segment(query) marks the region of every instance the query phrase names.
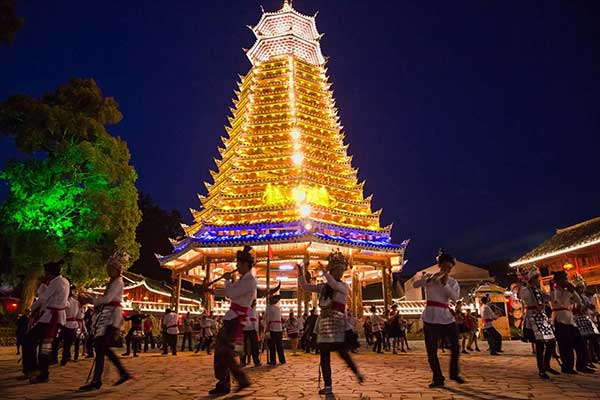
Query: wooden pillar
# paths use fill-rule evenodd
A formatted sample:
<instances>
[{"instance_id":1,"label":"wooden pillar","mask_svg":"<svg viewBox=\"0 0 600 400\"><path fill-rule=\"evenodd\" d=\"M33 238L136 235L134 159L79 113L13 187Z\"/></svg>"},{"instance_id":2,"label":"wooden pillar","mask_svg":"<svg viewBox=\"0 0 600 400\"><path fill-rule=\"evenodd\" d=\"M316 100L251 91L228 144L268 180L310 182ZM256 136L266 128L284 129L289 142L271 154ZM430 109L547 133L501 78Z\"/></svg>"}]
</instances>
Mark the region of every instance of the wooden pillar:
<instances>
[{"instance_id":1,"label":"wooden pillar","mask_svg":"<svg viewBox=\"0 0 600 400\"><path fill-rule=\"evenodd\" d=\"M296 316L298 317L302 316L303 312L304 300L305 296L304 295L304 291L301 286L297 283L297 294L296 298L297 302L297 308L296 312L297 312Z\"/></svg>"},{"instance_id":2,"label":"wooden pillar","mask_svg":"<svg viewBox=\"0 0 600 400\"><path fill-rule=\"evenodd\" d=\"M175 311L176 315L179 315L180 305L180 300L181 288L182 278L180 273L177 277L176 292L176 298Z\"/></svg>"},{"instance_id":3,"label":"wooden pillar","mask_svg":"<svg viewBox=\"0 0 600 400\"><path fill-rule=\"evenodd\" d=\"M352 297L352 302L353 308L351 309L354 317L358 321L362 321L363 315L362 283L360 277L360 273L356 267L352 267L352 285L351 289Z\"/></svg>"},{"instance_id":4,"label":"wooden pillar","mask_svg":"<svg viewBox=\"0 0 600 400\"><path fill-rule=\"evenodd\" d=\"M382 283L383 293L384 307L384 311L389 310L392 304L392 278L391 267L388 261L382 267Z\"/></svg>"},{"instance_id":5,"label":"wooden pillar","mask_svg":"<svg viewBox=\"0 0 600 400\"><path fill-rule=\"evenodd\" d=\"M209 315L212 310L213 306L213 301L214 295L208 290L203 293L203 301L205 310ZM205 273L206 273L205 280L206 284L212 280L212 269L210 263L210 258L206 258L204 261Z\"/></svg>"}]
</instances>

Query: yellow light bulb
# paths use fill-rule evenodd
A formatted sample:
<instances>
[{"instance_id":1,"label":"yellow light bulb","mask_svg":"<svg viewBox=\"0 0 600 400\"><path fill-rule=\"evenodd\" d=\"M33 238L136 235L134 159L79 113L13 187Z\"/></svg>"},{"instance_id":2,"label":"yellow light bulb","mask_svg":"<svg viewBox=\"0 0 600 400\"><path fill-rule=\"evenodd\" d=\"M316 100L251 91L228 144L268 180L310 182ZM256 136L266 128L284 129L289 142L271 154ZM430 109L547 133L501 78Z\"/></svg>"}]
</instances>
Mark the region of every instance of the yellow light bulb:
<instances>
[{"instance_id":1,"label":"yellow light bulb","mask_svg":"<svg viewBox=\"0 0 600 400\"><path fill-rule=\"evenodd\" d=\"M308 217L310 214L312 210L309 204L304 204L302 205L301 205L299 210L301 215L304 217Z\"/></svg>"},{"instance_id":2,"label":"yellow light bulb","mask_svg":"<svg viewBox=\"0 0 600 400\"><path fill-rule=\"evenodd\" d=\"M292 191L292 193L297 202L300 203L304 201L306 197L306 194L304 190L300 187L295 187Z\"/></svg>"},{"instance_id":3,"label":"yellow light bulb","mask_svg":"<svg viewBox=\"0 0 600 400\"><path fill-rule=\"evenodd\" d=\"M312 229L312 224L309 222L304 225L306 226L304 226L307 231L313 230Z\"/></svg>"},{"instance_id":4,"label":"yellow light bulb","mask_svg":"<svg viewBox=\"0 0 600 400\"><path fill-rule=\"evenodd\" d=\"M298 165L302 164L303 160L304 157L302 153L295 153L292 157L294 164Z\"/></svg>"}]
</instances>

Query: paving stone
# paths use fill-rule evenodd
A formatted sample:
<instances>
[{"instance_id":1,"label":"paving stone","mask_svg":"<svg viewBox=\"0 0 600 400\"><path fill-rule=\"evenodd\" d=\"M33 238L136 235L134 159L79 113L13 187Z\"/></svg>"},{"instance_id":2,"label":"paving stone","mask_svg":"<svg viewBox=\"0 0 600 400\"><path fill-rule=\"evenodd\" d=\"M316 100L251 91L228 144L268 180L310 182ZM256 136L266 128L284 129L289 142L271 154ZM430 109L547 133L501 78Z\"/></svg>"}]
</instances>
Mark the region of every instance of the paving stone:
<instances>
[{"instance_id":1,"label":"paving stone","mask_svg":"<svg viewBox=\"0 0 600 400\"><path fill-rule=\"evenodd\" d=\"M409 399L413 400L436 399L492 399L496 400L555 399L600 399L600 374L570 376L560 375L544 382L537 377L535 359L528 345L517 341L505 343L506 353L495 358L484 352L461 355L461 373L468 381L462 386L448 379L446 388L430 390L427 386L432 378L422 343L413 341L411 353L398 355L388 353L381 355L365 350L353 357L367 379L361 386L351 372L337 356L332 356L333 379L335 395L327 398L332 399ZM209 399L207 392L215 383L211 356L181 352L176 356L162 356L157 353L142 354L139 358L123 358L123 363L137 378L119 387L113 387L112 383L118 379L117 371L107 361L102 390L91 393L79 393L75 390L85 382L91 363L89 358L63 367L51 366L51 382L43 385L32 385L16 379L21 372L12 348L0 348L0 399L62 400L95 398L136 400L169 399ZM245 368L254 385L239 394L231 394L218 399L254 399L267 400L276 399L295 400L325 399L318 395L318 356L301 354L287 359L287 364L274 367ZM442 370L447 377L448 353L441 355Z\"/></svg>"}]
</instances>

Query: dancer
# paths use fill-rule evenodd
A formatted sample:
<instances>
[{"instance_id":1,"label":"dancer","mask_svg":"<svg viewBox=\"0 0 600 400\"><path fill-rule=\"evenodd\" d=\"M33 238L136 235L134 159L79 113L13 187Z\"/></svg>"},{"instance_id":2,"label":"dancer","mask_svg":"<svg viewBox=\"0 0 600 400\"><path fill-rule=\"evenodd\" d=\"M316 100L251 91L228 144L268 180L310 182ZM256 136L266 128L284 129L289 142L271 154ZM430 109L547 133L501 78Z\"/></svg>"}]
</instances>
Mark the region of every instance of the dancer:
<instances>
[{"instance_id":1,"label":"dancer","mask_svg":"<svg viewBox=\"0 0 600 400\"><path fill-rule=\"evenodd\" d=\"M250 364L251 358L255 367L259 367L261 364L259 356L259 348L258 335L259 325L255 307L256 309L256 298L252 303L247 315L249 322L243 327L244 335L244 350L243 354L242 365Z\"/></svg>"},{"instance_id":2,"label":"dancer","mask_svg":"<svg viewBox=\"0 0 600 400\"><path fill-rule=\"evenodd\" d=\"M298 275L299 283L303 290L319 293L319 304L321 311L317 324L317 341L320 353L320 367L322 371L325 387L319 390L319 394L332 394L331 361L331 352L336 351L354 373L361 384L364 380L364 376L358 372L357 368L351 357L345 344L346 319L345 312L346 300L349 293L349 286L341 280L344 272L348 268L349 264L345 256L340 251L333 251L328 257L327 271L323 269L322 274L327 283L322 284L310 284L304 276L308 271L309 260L307 255L304 261L304 266L298 265ZM311 279L308 274L308 281Z\"/></svg>"},{"instance_id":3,"label":"dancer","mask_svg":"<svg viewBox=\"0 0 600 400\"><path fill-rule=\"evenodd\" d=\"M581 299L581 303L575 303L573 306L574 321L584 342L587 363L587 367L591 369L596 369L596 368L592 361L593 359L593 354L592 350L594 346L595 337L598 333L597 327L588 315L588 310L589 304L585 295L586 283L584 279L580 274L576 273L574 276L572 281L575 287L577 293Z\"/></svg>"},{"instance_id":4,"label":"dancer","mask_svg":"<svg viewBox=\"0 0 600 400\"><path fill-rule=\"evenodd\" d=\"M485 296L481 298L482 307L481 305L481 312L483 323L483 327L484 337L488 340L489 350L491 355L499 355L502 351L502 338L500 333L494 327L493 323L497 318L497 316L489 305L490 300L489 296Z\"/></svg>"},{"instance_id":5,"label":"dancer","mask_svg":"<svg viewBox=\"0 0 600 400\"><path fill-rule=\"evenodd\" d=\"M425 342L429 364L433 374L433 381L428 387L432 388L444 386L445 380L441 370L437 353L439 339L447 338L450 345L451 354L450 361L450 378L460 384L465 382L459 374L459 355L458 332L454 316L449 308L449 300L458 300L460 289L458 282L448 275L456 262L454 257L440 250L437 260L440 271L434 274L424 274L412 284L416 288L424 287L427 301L422 316L424 327Z\"/></svg>"},{"instance_id":6,"label":"dancer","mask_svg":"<svg viewBox=\"0 0 600 400\"><path fill-rule=\"evenodd\" d=\"M186 339L188 343L188 347L189 351L192 351L192 332L193 334L192 319L191 314L192 313L188 312L183 320L183 333L184 333L183 337L180 351L183 352L185 348Z\"/></svg>"},{"instance_id":7,"label":"dancer","mask_svg":"<svg viewBox=\"0 0 600 400\"><path fill-rule=\"evenodd\" d=\"M375 305L372 305L370 308L371 313L370 320L371 331L376 342L373 345L373 352L379 353L383 353L382 349L383 341L382 326L383 328L383 319L375 312L377 311Z\"/></svg>"},{"instance_id":8,"label":"dancer","mask_svg":"<svg viewBox=\"0 0 600 400\"><path fill-rule=\"evenodd\" d=\"M123 291L124 285L121 275L123 268L129 263L129 256L125 253L115 253L108 261L106 265L107 273L110 278L103 295L97 299L80 293L80 300L85 303L93 303L95 308L93 327L93 332L96 355L93 368L94 370L92 382L82 386L78 389L82 391L98 390L102 385L102 376L104 369L105 356L114 364L120 374L120 378L114 385L120 385L133 378L123 366L117 356L110 348L116 345L120 337L120 330L123 320L121 302L123 298Z\"/></svg>"},{"instance_id":9,"label":"dancer","mask_svg":"<svg viewBox=\"0 0 600 400\"><path fill-rule=\"evenodd\" d=\"M541 288L539 279L540 275L539 270L534 267L525 275L521 275L522 284L518 293L518 297L524 304L526 310L522 327L524 340L535 344L535 349L538 372L541 379L549 379L547 372L554 374L560 373L550 367L550 361L555 351L556 342L554 333L549 320L544 311L544 306L550 299L549 295Z\"/></svg>"},{"instance_id":10,"label":"dancer","mask_svg":"<svg viewBox=\"0 0 600 400\"><path fill-rule=\"evenodd\" d=\"M129 316L125 316L124 319L126 321L131 321L131 326L125 338L126 342L126 352L121 355L124 356L129 356L131 352L131 348L133 343L133 356L138 357L138 353L141 349L141 342L144 337L143 328L143 320L147 319L150 315L141 314L138 306L135 306L133 310L133 314Z\"/></svg>"},{"instance_id":11,"label":"dancer","mask_svg":"<svg viewBox=\"0 0 600 400\"><path fill-rule=\"evenodd\" d=\"M177 338L179 333L178 322L177 314L172 312L171 308L167 308L162 318L161 323L163 334L162 355L168 355L168 348L171 347L172 355L177 356Z\"/></svg>"},{"instance_id":12,"label":"dancer","mask_svg":"<svg viewBox=\"0 0 600 400\"><path fill-rule=\"evenodd\" d=\"M80 325L78 321L81 311L81 307L79 301L75 298L74 293L75 287L71 285L70 289L68 303L66 311L66 323L62 330L63 348L62 358L60 364L63 366L72 359L71 350L71 346L78 342L74 347L74 352L73 359L77 362L79 349L79 342L77 330L80 329Z\"/></svg>"},{"instance_id":13,"label":"dancer","mask_svg":"<svg viewBox=\"0 0 600 400\"><path fill-rule=\"evenodd\" d=\"M212 330L215 325L215 321L207 316L206 314L203 314L200 323L200 327L199 340L195 352L196 353L205 348L207 352L207 356L211 354L211 349L213 334Z\"/></svg>"},{"instance_id":14,"label":"dancer","mask_svg":"<svg viewBox=\"0 0 600 400\"><path fill-rule=\"evenodd\" d=\"M268 327L269 337L269 346L268 365L276 365L276 354L281 365L286 363L282 340L283 330L281 312L279 304L280 299L280 295L274 295L269 298L269 304L266 310L266 326Z\"/></svg>"},{"instance_id":15,"label":"dancer","mask_svg":"<svg viewBox=\"0 0 600 400\"><path fill-rule=\"evenodd\" d=\"M34 384L49 382L49 365L52 343L56 336L58 329L66 323L66 310L68 305L69 283L61 274L61 268L62 262L49 262L44 265L45 279L38 290L39 297L31 308L40 317L33 324L26 336L23 348L23 369L25 377L29 377L35 369L40 369L40 375L30 377L30 383ZM41 347L38 355L38 346Z\"/></svg>"},{"instance_id":16,"label":"dancer","mask_svg":"<svg viewBox=\"0 0 600 400\"><path fill-rule=\"evenodd\" d=\"M388 317L389 321L390 333L390 337L392 341L392 346L393 354L398 354L398 348L403 334L400 320L401 318L399 313L397 304L393 304L391 308L392 309ZM402 342L402 350L404 350L404 346Z\"/></svg>"},{"instance_id":17,"label":"dancer","mask_svg":"<svg viewBox=\"0 0 600 400\"><path fill-rule=\"evenodd\" d=\"M574 303L580 303L581 299L577 293L574 286L569 282L565 271L558 271L553 274L553 278L551 282L551 291L550 296L552 308L552 319L554 323L555 333L562 362L561 368L561 372L568 374L578 374L574 370L575 358L573 352L575 351L577 357L576 364L577 371L585 373L593 373L592 369L588 368L587 361L586 347L578 329L577 329L571 308Z\"/></svg>"},{"instance_id":18,"label":"dancer","mask_svg":"<svg viewBox=\"0 0 600 400\"><path fill-rule=\"evenodd\" d=\"M297 356L298 341L299 329L299 324L298 320L294 315L293 311L290 310L288 319L285 322L285 327L287 336L290 341L292 351L292 355Z\"/></svg>"},{"instance_id":19,"label":"dancer","mask_svg":"<svg viewBox=\"0 0 600 400\"><path fill-rule=\"evenodd\" d=\"M243 250L238 251L236 255L237 261L237 270L240 275L239 279L233 283L230 280L232 273L225 273L225 295L230 298L231 302L230 310L226 313L223 319L223 325L218 334L217 339L214 358L214 368L215 376L218 381L215 388L209 391L209 395L223 395L229 393L231 385L230 374L238 383L238 391L248 387L251 383L235 358L234 345L241 346L243 342L243 327L247 322L247 313L252 303L256 299L257 285L256 278L252 275L251 270L255 265L255 251L249 246L245 246Z\"/></svg>"}]
</instances>

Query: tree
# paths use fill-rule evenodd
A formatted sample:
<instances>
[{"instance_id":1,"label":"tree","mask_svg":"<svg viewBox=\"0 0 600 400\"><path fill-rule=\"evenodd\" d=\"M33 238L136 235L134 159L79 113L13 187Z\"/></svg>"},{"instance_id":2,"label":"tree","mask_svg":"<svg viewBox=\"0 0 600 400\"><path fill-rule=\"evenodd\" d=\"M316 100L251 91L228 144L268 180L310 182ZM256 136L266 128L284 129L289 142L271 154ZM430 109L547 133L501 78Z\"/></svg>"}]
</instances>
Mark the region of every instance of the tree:
<instances>
[{"instance_id":1,"label":"tree","mask_svg":"<svg viewBox=\"0 0 600 400\"><path fill-rule=\"evenodd\" d=\"M176 210L168 211L161 208L154 203L150 195L141 193L138 203L139 208L142 213L142 219L136 230L136 238L140 245L140 256L137 261L133 264L130 270L156 280L165 281L170 280L170 275L167 269L161 268L154 254L169 254L174 250L168 238L176 238L184 234L180 224L182 220L180 213Z\"/></svg>"},{"instance_id":2,"label":"tree","mask_svg":"<svg viewBox=\"0 0 600 400\"><path fill-rule=\"evenodd\" d=\"M0 0L0 46L5 45L11 45L14 41L17 30L18 31L24 26L24 19L16 16L16 0Z\"/></svg>"},{"instance_id":3,"label":"tree","mask_svg":"<svg viewBox=\"0 0 600 400\"><path fill-rule=\"evenodd\" d=\"M94 80L75 79L39 99L17 95L0 104L0 133L14 137L17 147L29 157L21 161L12 160L0 175L10 186L9 196L0 208L0 233L11 249L11 258L18 268L9 275L13 282L23 279L22 308L30 305L43 263L50 260L65 259L65 275L74 282L80 284L103 279L105 261L116 250L128 251L134 261L138 257L139 246L135 240L135 230L141 218L137 203L138 196L134 183L137 177L135 170L129 163L130 155L125 141L108 134L104 126L119 122L122 117L113 98L104 98Z\"/></svg>"}]
</instances>

